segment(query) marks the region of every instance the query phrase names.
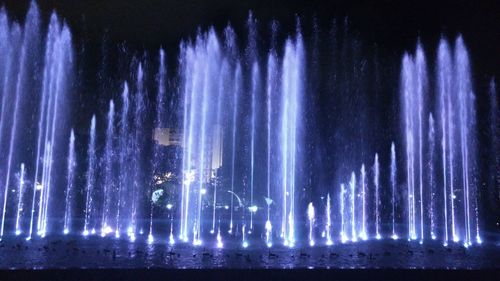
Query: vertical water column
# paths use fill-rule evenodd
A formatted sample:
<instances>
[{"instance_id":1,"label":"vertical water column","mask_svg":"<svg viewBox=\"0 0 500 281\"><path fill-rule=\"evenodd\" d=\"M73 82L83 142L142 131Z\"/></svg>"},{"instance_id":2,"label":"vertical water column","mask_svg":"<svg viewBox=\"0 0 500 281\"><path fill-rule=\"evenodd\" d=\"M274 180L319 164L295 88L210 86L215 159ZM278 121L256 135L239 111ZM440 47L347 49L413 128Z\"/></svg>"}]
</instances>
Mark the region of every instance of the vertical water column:
<instances>
[{"instance_id":1,"label":"vertical water column","mask_svg":"<svg viewBox=\"0 0 500 281\"><path fill-rule=\"evenodd\" d=\"M279 140L281 168L282 204L282 227L281 234L285 245L292 247L295 243L295 209L296 199L295 195L296 189L296 176L298 160L298 148L300 140L300 122L302 119L302 108L301 108L304 86L304 82L302 77L304 77L304 48L300 31L298 28L295 40L287 39L285 45L285 50L283 61L281 83L281 98Z\"/></svg>"},{"instance_id":2,"label":"vertical water column","mask_svg":"<svg viewBox=\"0 0 500 281\"><path fill-rule=\"evenodd\" d=\"M100 228L101 236L103 237L112 232L111 221L112 218L111 213L111 206L113 199L113 195L115 187L114 168L113 170L114 162L114 150L115 150L113 141L114 137L114 115L115 113L113 100L111 100L109 104L109 108L107 118L108 123L107 124L106 132L104 153L103 162L104 175L103 188L103 200L101 222L101 230Z\"/></svg>"},{"instance_id":3,"label":"vertical water column","mask_svg":"<svg viewBox=\"0 0 500 281\"><path fill-rule=\"evenodd\" d=\"M21 226L21 218L24 207L23 199L25 180L25 167L24 163L21 163L18 182L18 187L17 191L18 195L18 200L17 209L16 220L15 233L16 235L20 235L22 231Z\"/></svg>"},{"instance_id":4,"label":"vertical water column","mask_svg":"<svg viewBox=\"0 0 500 281\"><path fill-rule=\"evenodd\" d=\"M435 170L434 166L435 160L435 134L434 119L432 113L430 113L428 121L429 125L428 134L428 149L429 153L428 160L428 177L429 181L428 182L430 197L429 207L428 212L428 216L430 220L430 229L431 239L435 240L437 237L435 211L436 201L436 193L435 174L434 176Z\"/></svg>"},{"instance_id":5,"label":"vertical water column","mask_svg":"<svg viewBox=\"0 0 500 281\"><path fill-rule=\"evenodd\" d=\"M461 36L458 36L455 42L454 62L455 70L455 94L458 95L458 105L460 146L461 161L460 165L462 169L461 174L462 177L461 182L463 197L463 204L464 236L463 240L465 246L472 244L471 236L473 219L471 216L471 194L473 197L476 193L470 191L471 186L477 184L474 178L475 164L475 159L474 155L475 149L474 136L476 123L475 116L475 97L472 88L472 84L470 74L469 56Z\"/></svg>"},{"instance_id":6,"label":"vertical water column","mask_svg":"<svg viewBox=\"0 0 500 281\"><path fill-rule=\"evenodd\" d=\"M341 228L340 234L341 242L343 243L347 242L348 238L346 226L346 200L346 196L347 190L346 192L345 184L342 183L340 186L340 196L339 194L340 202L340 208Z\"/></svg>"},{"instance_id":7,"label":"vertical water column","mask_svg":"<svg viewBox=\"0 0 500 281\"><path fill-rule=\"evenodd\" d=\"M181 202L181 227L180 236L182 240L187 241L189 236L193 237L192 243L199 246L202 242L202 206L207 184L212 177L212 173L219 167L214 167L212 162L211 145L215 141L214 137L217 127L215 123L217 99L220 92L220 77L222 56L219 44L215 32L212 28L207 34L199 34L194 45L190 44L181 44L181 67L180 74L183 80L181 85L184 96L183 132L183 182Z\"/></svg>"},{"instance_id":8,"label":"vertical water column","mask_svg":"<svg viewBox=\"0 0 500 281\"><path fill-rule=\"evenodd\" d=\"M94 114L91 120L90 132L90 136L87 153L87 170L86 177L85 200L85 215L83 235L87 236L92 229L90 229L91 225L91 219L95 219L93 216L94 211L93 192L96 181L96 166L97 162L96 151L96 118Z\"/></svg>"},{"instance_id":9,"label":"vertical water column","mask_svg":"<svg viewBox=\"0 0 500 281\"><path fill-rule=\"evenodd\" d=\"M166 77L165 52L163 49L160 49L159 54L159 67L158 72L156 77L157 85L156 110L155 125L155 129L160 129L165 128L166 107L165 103L166 87ZM152 162L153 170L153 176L157 176L160 171L160 166L162 159L161 150L161 146L155 143L153 151L153 158ZM148 198L150 201L150 217L149 230L148 241L152 242L154 240L153 233L153 215L154 207L152 198ZM151 197L154 191L155 190L151 190ZM152 188L155 186L153 184Z\"/></svg>"},{"instance_id":10,"label":"vertical water column","mask_svg":"<svg viewBox=\"0 0 500 281\"><path fill-rule=\"evenodd\" d=\"M408 54L403 55L401 79L401 93L403 101L403 112L404 117L403 122L405 130L406 146L406 155L408 198L408 231L409 239L413 240L417 239L417 218L419 218L420 237L421 243L424 238L423 203L423 166L422 162L423 146L423 122L424 106L423 102L427 89L427 74L425 57L421 45L418 43L415 58ZM419 195L419 215L417 215L417 195ZM417 192L414 190L418 188Z\"/></svg>"},{"instance_id":11,"label":"vertical water column","mask_svg":"<svg viewBox=\"0 0 500 281\"><path fill-rule=\"evenodd\" d=\"M135 105L133 130L134 129L131 161L133 170L132 179L132 187L130 200L131 208L129 220L129 225L127 230L130 240L134 241L136 236L137 227L140 207L139 206L141 200L140 196L143 184L143 161L142 154L144 147L144 127L146 107L145 101L146 95L144 85L144 73L142 63L138 64L136 76L136 90L134 98Z\"/></svg>"},{"instance_id":12,"label":"vertical water column","mask_svg":"<svg viewBox=\"0 0 500 281\"><path fill-rule=\"evenodd\" d=\"M380 204L380 192L379 188L380 182L380 168L378 155L376 152L374 161L373 172L374 170L373 178L375 189L375 219L376 239L381 239L380 226L380 212L379 208Z\"/></svg>"},{"instance_id":13,"label":"vertical water column","mask_svg":"<svg viewBox=\"0 0 500 281\"><path fill-rule=\"evenodd\" d=\"M277 82L278 77L277 60L275 50L271 49L268 56L267 67L267 76L266 97L267 113L266 124L267 146L267 157L266 161L267 171L266 186L267 191L266 196L267 214L265 227L266 233L266 243L268 246L272 245L272 230L271 213L272 197L271 193L272 183L272 157L274 149L273 144L273 103L274 97L278 90Z\"/></svg>"},{"instance_id":14,"label":"vertical water column","mask_svg":"<svg viewBox=\"0 0 500 281\"><path fill-rule=\"evenodd\" d=\"M70 135L68 154L67 163L67 176L65 196L65 210L64 221L63 234L68 234L71 229L71 221L73 213L73 203L74 205L73 198L74 200L73 193L75 177L76 162L75 141L75 136L72 128Z\"/></svg>"},{"instance_id":15,"label":"vertical water column","mask_svg":"<svg viewBox=\"0 0 500 281\"><path fill-rule=\"evenodd\" d=\"M362 164L361 171L361 206L361 230L359 234L359 236L362 240L366 240L368 237L366 229L366 195L367 197L366 190L366 172L364 164Z\"/></svg>"},{"instance_id":16,"label":"vertical water column","mask_svg":"<svg viewBox=\"0 0 500 281\"><path fill-rule=\"evenodd\" d=\"M232 126L232 136L231 169L231 193L234 193L235 181L235 172L236 168L235 164L237 151L236 147L237 129L238 131L237 125L238 115L239 97L241 89L242 74L241 65L238 63L235 68L234 81L233 109ZM232 234L233 230L234 204L234 198L235 197L231 196L230 203L230 218L228 234Z\"/></svg>"},{"instance_id":17,"label":"vertical water column","mask_svg":"<svg viewBox=\"0 0 500 281\"><path fill-rule=\"evenodd\" d=\"M30 227L30 238L34 216L36 200L36 191L40 190L38 205L37 233L42 236L46 234L51 189L53 181L53 172L54 158L58 151L63 136L66 138L64 127L64 123L67 118L67 112L65 105L71 84L71 74L73 61L73 57L71 33L66 25L61 25L55 13L52 13L46 40L45 58L42 85L42 95L40 105L40 113L38 127L37 149L35 169L35 176L33 192L32 213L32 221Z\"/></svg>"},{"instance_id":18,"label":"vertical water column","mask_svg":"<svg viewBox=\"0 0 500 281\"><path fill-rule=\"evenodd\" d=\"M352 172L351 177L349 184L350 190L350 216L351 236L351 241L356 243L357 239L357 232L356 213L356 177L354 172Z\"/></svg>"},{"instance_id":19,"label":"vertical water column","mask_svg":"<svg viewBox=\"0 0 500 281\"><path fill-rule=\"evenodd\" d=\"M37 53L39 41L40 19L38 8L36 4L32 3L28 12L22 32L22 38L20 44L19 57L17 62L18 66L18 73L11 73L12 77L16 77L12 84L9 84L9 91L13 92L14 103L12 109L12 121L11 126L6 130L10 131L6 161L4 166L3 199L2 216L0 228L0 239L4 236L5 225L8 197L8 192L11 182L11 177L12 168L18 165L18 152L23 148L17 145L20 123L22 127L24 117L23 110L23 106L30 97L30 87L36 84L32 79L32 72L36 72L38 53ZM16 28L13 30L17 33Z\"/></svg>"},{"instance_id":20,"label":"vertical water column","mask_svg":"<svg viewBox=\"0 0 500 281\"><path fill-rule=\"evenodd\" d=\"M444 233L444 244L447 245L449 239L448 222L448 198L450 199L452 232L452 237L455 238L454 219L454 182L453 178L454 174L453 159L454 151L452 145L454 136L453 131L452 115L453 115L451 103L452 79L452 64L448 42L441 38L438 49L437 62L437 73L439 100L439 108L441 131L441 139L443 187L443 197Z\"/></svg>"},{"instance_id":21,"label":"vertical water column","mask_svg":"<svg viewBox=\"0 0 500 281\"><path fill-rule=\"evenodd\" d=\"M118 149L119 167L120 171L118 181L116 212L115 223L115 237L119 239L121 232L122 218L123 214L122 210L125 202L124 193L128 191L129 182L127 177L130 173L129 165L130 155L130 135L128 118L129 120L129 94L128 83L124 82L121 96L122 106L120 115L119 134Z\"/></svg>"},{"instance_id":22,"label":"vertical water column","mask_svg":"<svg viewBox=\"0 0 500 281\"><path fill-rule=\"evenodd\" d=\"M390 159L391 159L390 166L390 174L391 196L391 203L392 209L391 213L392 225L392 236L391 236L394 240L398 239L398 236L396 232L396 189L397 183L396 178L397 174L396 159L395 145L393 141L391 144L391 148Z\"/></svg>"}]
</instances>

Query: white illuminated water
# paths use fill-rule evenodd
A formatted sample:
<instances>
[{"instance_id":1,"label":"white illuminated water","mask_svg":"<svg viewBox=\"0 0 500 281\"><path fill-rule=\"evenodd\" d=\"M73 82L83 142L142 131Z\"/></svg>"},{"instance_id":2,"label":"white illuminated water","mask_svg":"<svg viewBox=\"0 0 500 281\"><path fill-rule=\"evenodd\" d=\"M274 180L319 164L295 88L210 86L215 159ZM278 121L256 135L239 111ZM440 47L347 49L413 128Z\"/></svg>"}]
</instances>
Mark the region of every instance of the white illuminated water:
<instances>
[{"instance_id":1,"label":"white illuminated water","mask_svg":"<svg viewBox=\"0 0 500 281\"><path fill-rule=\"evenodd\" d=\"M278 244L289 247L327 245L377 239L442 240L443 244L460 241L465 247L482 242L481 231L476 103L468 51L460 35L451 46L444 37L437 48L435 68L431 72L423 44L419 42L414 53L403 53L400 80L391 81L400 88L401 129L377 150L368 147L357 157L331 156L339 162L340 171L307 171L307 154L323 144L305 145L314 133L308 130L318 125L308 119L310 106L308 47L298 22L296 30L280 42L276 22L271 25L271 41L261 40L260 27L250 13L244 51L239 48L240 40L230 25L220 35L215 28L199 29L194 37L180 43L175 74L167 74L166 49L161 48L157 54L134 55L124 75L113 82L109 93L96 93L95 109L80 106L78 83L74 83L76 59L70 29L53 13L45 28L37 7L32 3L23 24L10 19L5 9L0 11L0 193L1 211L0 238L11 235L44 237L57 232L67 235L95 235L117 239L124 235L132 242L144 235L149 243L187 243L221 248L236 244L243 249L261 243L269 247ZM306 178L309 172L323 185L321 194L310 190L313 179ZM495 84L490 85L491 106L496 106ZM321 173L332 175L333 181L321 179ZM163 170L170 165L173 171Z\"/></svg>"}]
</instances>

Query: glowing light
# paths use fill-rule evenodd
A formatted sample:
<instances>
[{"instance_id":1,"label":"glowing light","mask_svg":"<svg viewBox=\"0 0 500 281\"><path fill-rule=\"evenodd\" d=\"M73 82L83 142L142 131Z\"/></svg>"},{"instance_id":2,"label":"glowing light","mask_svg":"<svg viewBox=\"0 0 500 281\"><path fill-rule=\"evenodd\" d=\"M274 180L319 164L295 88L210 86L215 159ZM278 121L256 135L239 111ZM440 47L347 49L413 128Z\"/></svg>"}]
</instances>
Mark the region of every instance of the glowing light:
<instances>
[{"instance_id":1,"label":"glowing light","mask_svg":"<svg viewBox=\"0 0 500 281\"><path fill-rule=\"evenodd\" d=\"M170 245L174 245L175 243L175 241L173 233L171 232L169 236L169 243Z\"/></svg>"},{"instance_id":2,"label":"glowing light","mask_svg":"<svg viewBox=\"0 0 500 281\"><path fill-rule=\"evenodd\" d=\"M247 248L249 245L247 241L245 241L242 243L242 247L244 248Z\"/></svg>"},{"instance_id":3,"label":"glowing light","mask_svg":"<svg viewBox=\"0 0 500 281\"><path fill-rule=\"evenodd\" d=\"M248 207L249 211L253 213L256 213L258 209L259 208L255 205L251 205L253 206Z\"/></svg>"},{"instance_id":4,"label":"glowing light","mask_svg":"<svg viewBox=\"0 0 500 281\"><path fill-rule=\"evenodd\" d=\"M204 188L203 187L200 191L202 195L205 195L207 192L208 191Z\"/></svg>"},{"instance_id":5,"label":"glowing light","mask_svg":"<svg viewBox=\"0 0 500 281\"><path fill-rule=\"evenodd\" d=\"M398 240L399 239L398 235L394 234L390 237L394 240Z\"/></svg>"},{"instance_id":6,"label":"glowing light","mask_svg":"<svg viewBox=\"0 0 500 281\"><path fill-rule=\"evenodd\" d=\"M380 240L382 238L380 234L377 234L376 237L377 240ZM366 240L366 239L365 238L365 240Z\"/></svg>"},{"instance_id":7,"label":"glowing light","mask_svg":"<svg viewBox=\"0 0 500 281\"><path fill-rule=\"evenodd\" d=\"M166 205L166 207L169 211L170 210L173 208L173 205L169 203Z\"/></svg>"},{"instance_id":8,"label":"glowing light","mask_svg":"<svg viewBox=\"0 0 500 281\"><path fill-rule=\"evenodd\" d=\"M15 233L16 237L17 236L21 234L21 231L20 230L16 230Z\"/></svg>"},{"instance_id":9,"label":"glowing light","mask_svg":"<svg viewBox=\"0 0 500 281\"><path fill-rule=\"evenodd\" d=\"M68 230L67 228L63 230L63 234L66 235L69 233L69 228Z\"/></svg>"},{"instance_id":10,"label":"glowing light","mask_svg":"<svg viewBox=\"0 0 500 281\"><path fill-rule=\"evenodd\" d=\"M482 240L480 236L476 236L476 241L478 244L482 244Z\"/></svg>"},{"instance_id":11,"label":"glowing light","mask_svg":"<svg viewBox=\"0 0 500 281\"><path fill-rule=\"evenodd\" d=\"M147 239L148 244L152 244L154 242L154 238L152 234L149 234L148 237L148 241Z\"/></svg>"}]
</instances>

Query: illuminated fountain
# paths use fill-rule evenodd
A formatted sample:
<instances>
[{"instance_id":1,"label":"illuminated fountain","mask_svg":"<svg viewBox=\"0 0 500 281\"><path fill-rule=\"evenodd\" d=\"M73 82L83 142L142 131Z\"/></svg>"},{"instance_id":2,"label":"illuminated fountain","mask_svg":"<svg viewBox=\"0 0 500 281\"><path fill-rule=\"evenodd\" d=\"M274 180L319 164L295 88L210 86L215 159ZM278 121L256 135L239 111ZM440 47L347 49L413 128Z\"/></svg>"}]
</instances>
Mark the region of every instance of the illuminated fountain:
<instances>
[{"instance_id":1,"label":"illuminated fountain","mask_svg":"<svg viewBox=\"0 0 500 281\"><path fill-rule=\"evenodd\" d=\"M430 71L422 43L417 43L415 54L405 53L402 58L399 92L402 131L375 152L365 142L361 156L338 158L340 171L307 171L307 153L322 145L309 138L308 127L319 125L309 120L310 101L308 49L298 19L294 30L285 40L279 41L277 23L271 23L269 46L261 48L257 22L250 13L247 23L246 47L242 53L235 32L230 25L220 34L213 28L199 30L194 39L181 42L175 75L167 75L166 49L162 49L154 56L133 57L125 74L116 79L113 93L97 93L105 108L93 108L73 121L72 92L75 59L69 29L52 13L46 35L41 36L43 30L36 5L32 4L23 25L10 21L5 10L0 11L0 81L1 103L0 122L1 238L10 235L29 239L51 235L81 235L80 239L120 239L124 234L130 242L165 243L172 247L188 243L194 246L225 248L336 246L340 243L384 243L374 241L404 238L413 241L437 240L445 245L453 241L468 246L481 243L478 181L476 108L468 53L460 35L451 48L444 38L439 42L435 72ZM332 175L321 192L310 186L311 179L304 179L308 172ZM178 159L166 172L163 167ZM492 81L491 94L495 98L495 85ZM41 73L39 81L33 79L34 73ZM174 156L165 156L173 146Z\"/></svg>"}]
</instances>

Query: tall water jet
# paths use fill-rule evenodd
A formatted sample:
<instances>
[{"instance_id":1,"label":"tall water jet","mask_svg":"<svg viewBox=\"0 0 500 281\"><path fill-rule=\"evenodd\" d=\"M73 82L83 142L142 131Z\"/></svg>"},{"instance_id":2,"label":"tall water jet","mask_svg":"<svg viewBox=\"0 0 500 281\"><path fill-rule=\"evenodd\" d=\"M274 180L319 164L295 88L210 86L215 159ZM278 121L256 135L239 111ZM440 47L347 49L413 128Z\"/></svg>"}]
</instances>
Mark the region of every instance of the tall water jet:
<instances>
[{"instance_id":1,"label":"tall water jet","mask_svg":"<svg viewBox=\"0 0 500 281\"><path fill-rule=\"evenodd\" d=\"M345 199L347 192L345 186L346 185L342 183L340 186L340 196L339 194L340 202L340 209L341 225L340 230L341 228L340 234L341 242L344 243L348 240L348 238L346 226L346 197Z\"/></svg>"},{"instance_id":2,"label":"tall water jet","mask_svg":"<svg viewBox=\"0 0 500 281\"><path fill-rule=\"evenodd\" d=\"M438 49L437 74L438 85L440 117L442 140L441 138L442 157L443 189L443 203L444 225L445 229L444 234L444 244L447 245L449 239L448 228L448 193L451 201L452 223L452 234L455 238L454 221L454 214L453 175L453 154L452 141L454 137L452 127L453 127L452 118L451 94L452 80L452 64L448 42L441 38Z\"/></svg>"},{"instance_id":3,"label":"tall water jet","mask_svg":"<svg viewBox=\"0 0 500 281\"><path fill-rule=\"evenodd\" d=\"M434 171L435 170L434 166L435 160L435 136L434 119L432 113L430 113L428 123L429 123L428 136L428 148L429 152L428 161L428 176L429 180L428 184L430 191L430 201L429 205L428 216L430 220L430 231L431 237L434 241L437 237L435 212L436 198L436 191Z\"/></svg>"},{"instance_id":4,"label":"tall water jet","mask_svg":"<svg viewBox=\"0 0 500 281\"><path fill-rule=\"evenodd\" d=\"M165 128L166 122L165 98L166 92L166 77L165 52L163 49L160 49L159 54L159 67L156 79L157 83L156 111L155 124L155 129ZM153 153L153 177L157 176L160 171L160 165L162 161L161 146L157 143L155 143ZM153 213L154 209L153 200L150 200L150 215L149 232L148 239L153 241ZM151 189L151 197L154 191L155 190Z\"/></svg>"},{"instance_id":5,"label":"tall water jet","mask_svg":"<svg viewBox=\"0 0 500 281\"><path fill-rule=\"evenodd\" d=\"M139 207L141 196L140 197L141 189L140 185L141 185L143 178L142 154L144 142L144 127L146 106L145 101L146 96L144 85L144 73L142 63L139 63L137 68L136 81L135 103L134 120L134 130L132 152L133 181L131 195L131 208L127 232L131 240L135 240L139 213L140 208Z\"/></svg>"},{"instance_id":6,"label":"tall water jet","mask_svg":"<svg viewBox=\"0 0 500 281\"><path fill-rule=\"evenodd\" d=\"M251 161L250 184L250 206L254 206L254 180L255 166L254 168L255 162L255 147L256 137L257 131L256 133L257 103L257 96L259 89L260 85L259 76L259 67L256 61L252 65L252 73L251 78L252 82L251 91L251 111L252 109L251 118L251 142L250 146L251 154ZM254 230L253 229L253 212L250 212L250 231Z\"/></svg>"},{"instance_id":7,"label":"tall water jet","mask_svg":"<svg viewBox=\"0 0 500 281\"><path fill-rule=\"evenodd\" d=\"M366 190L366 172L364 164L362 164L361 171L361 206L361 213L362 211L361 218L361 230L359 236L362 240L366 240L368 237L366 229L366 195L367 197Z\"/></svg>"},{"instance_id":8,"label":"tall water jet","mask_svg":"<svg viewBox=\"0 0 500 281\"><path fill-rule=\"evenodd\" d=\"M222 58L221 49L215 32L212 28L208 33L198 35L195 44L182 44L180 57L181 63L180 73L183 78L181 84L184 97L183 129L183 181L181 203L181 227L180 236L182 240L187 241L189 236L193 237L193 244L199 246L202 242L201 236L202 228L202 206L203 196L206 192L206 187L213 174L222 164L221 159L212 154L213 145L221 144L221 126L215 124L217 100L220 89L220 81L221 63ZM191 229L192 233L187 232Z\"/></svg>"},{"instance_id":9,"label":"tall water jet","mask_svg":"<svg viewBox=\"0 0 500 281\"><path fill-rule=\"evenodd\" d=\"M231 192L234 192L235 182L235 174L236 148L237 126L239 99L241 87L241 82L242 78L241 67L239 63L235 67L234 82L234 89L233 102L232 100L233 105L232 128L232 147L231 158ZM231 195L230 204L230 220L228 233L232 234L233 228L234 199Z\"/></svg>"},{"instance_id":10,"label":"tall water jet","mask_svg":"<svg viewBox=\"0 0 500 281\"><path fill-rule=\"evenodd\" d=\"M393 141L391 144L391 154L390 173L391 195L391 201L392 209L391 213L392 225L392 236L391 236L394 240L398 239L398 236L396 232L396 189L397 183L396 179L397 171L396 162L396 158L395 145Z\"/></svg>"},{"instance_id":11,"label":"tall water jet","mask_svg":"<svg viewBox=\"0 0 500 281\"><path fill-rule=\"evenodd\" d=\"M272 237L271 233L272 229L271 216L271 207L272 201L271 188L275 186L271 182L272 165L273 141L273 105L274 95L278 90L277 82L278 78L277 59L275 50L272 47L268 55L267 66L267 83L266 94L267 116L266 120L267 146L267 158L266 160L267 174L266 184L267 188L266 203L267 207L266 234L266 243L271 246L272 240L271 242ZM273 35L275 31L275 25L273 25Z\"/></svg>"},{"instance_id":12,"label":"tall water jet","mask_svg":"<svg viewBox=\"0 0 500 281\"><path fill-rule=\"evenodd\" d=\"M401 93L403 101L403 109L406 144L408 201L408 231L409 239L413 240L417 239L417 221L416 196L419 195L419 216L420 239L423 240L424 236L423 209L423 175L422 160L423 140L422 142L423 120L422 116L424 113L423 102L427 89L427 74L425 57L421 45L418 43L415 58L406 53L403 57L401 79ZM418 185L418 192L414 191Z\"/></svg>"},{"instance_id":13,"label":"tall water jet","mask_svg":"<svg viewBox=\"0 0 500 281\"><path fill-rule=\"evenodd\" d=\"M283 237L285 245L292 246L295 244L295 210L296 198L295 196L296 174L298 158L297 152L300 139L299 131L302 118L302 110L300 106L302 103L303 88L304 66L304 49L300 30L298 30L295 40L287 39L285 46L285 52L283 60L281 83L281 98L279 140L279 146L281 150L281 175L282 197L282 227L281 236Z\"/></svg>"},{"instance_id":14,"label":"tall water jet","mask_svg":"<svg viewBox=\"0 0 500 281\"><path fill-rule=\"evenodd\" d=\"M64 221L63 234L68 234L71 229L71 221L73 213L73 207L74 201L73 203L74 196L73 192L75 182L76 162L75 141L75 137L73 129L72 129L70 134L67 165L67 176L65 196L65 210Z\"/></svg>"},{"instance_id":15,"label":"tall water jet","mask_svg":"<svg viewBox=\"0 0 500 281\"><path fill-rule=\"evenodd\" d=\"M17 165L17 151L22 148L17 145L17 141L19 132L19 123L23 124L24 122L22 111L24 105L30 94L30 86L32 87L35 82L29 79L37 72L37 59L39 55L37 45L39 39L40 21L38 8L35 3L32 3L27 15L22 33L22 39L20 47L18 64L19 68L14 82L10 91L14 92L14 101L12 117L12 124L10 128L10 133L8 145L8 150L4 175L4 188L2 214L0 229L0 239L3 237L5 224L8 198L8 191L10 187L11 175L11 169Z\"/></svg>"},{"instance_id":16,"label":"tall water jet","mask_svg":"<svg viewBox=\"0 0 500 281\"><path fill-rule=\"evenodd\" d=\"M375 216L376 218L375 223L376 235L376 239L381 239L380 228L380 212L379 208L380 202L380 192L379 188L380 182L380 167L379 162L378 155L376 152L374 161L373 172L374 170L373 178L375 189Z\"/></svg>"},{"instance_id":17,"label":"tall water jet","mask_svg":"<svg viewBox=\"0 0 500 281\"><path fill-rule=\"evenodd\" d=\"M247 62L250 67L251 76L250 83L251 106L250 151L250 206L254 206L254 192L255 160L255 145L257 134L256 130L257 114L257 99L260 89L259 65L257 59L258 51L256 42L257 38L256 21L253 17L252 13L250 12L247 22L248 34L248 44L246 52ZM253 212L250 212L250 233L253 229Z\"/></svg>"},{"instance_id":18,"label":"tall water jet","mask_svg":"<svg viewBox=\"0 0 500 281\"><path fill-rule=\"evenodd\" d=\"M461 183L462 187L463 199L464 240L466 246L472 244L471 234L472 230L471 207L471 191L470 193L471 184L476 184L474 177L475 164L474 153L474 142L473 133L475 133L475 97L472 88L470 73L469 57L461 36L458 36L455 42L454 63L455 69L455 92L458 96L459 132L460 138L461 164L460 162L462 176ZM472 192L473 196L476 193Z\"/></svg>"},{"instance_id":19,"label":"tall water jet","mask_svg":"<svg viewBox=\"0 0 500 281\"><path fill-rule=\"evenodd\" d=\"M489 85L490 118L490 145L491 151L499 151L500 147L499 143L500 137L498 132L500 128L498 123L500 115L498 107L498 102L496 88L495 78L492 78ZM500 202L500 170L497 168L500 167L500 153L492 153L490 160L490 186L496 194L493 198ZM475 208L476 224L476 243L482 243L482 241L479 232L479 214L478 195L476 194L475 198L476 204Z\"/></svg>"},{"instance_id":20,"label":"tall water jet","mask_svg":"<svg viewBox=\"0 0 500 281\"><path fill-rule=\"evenodd\" d=\"M315 244L314 236L313 232L315 219L315 209L311 201L308 205L307 212L308 219L309 223L309 232L308 236L309 240L309 244L310 246L314 246Z\"/></svg>"},{"instance_id":21,"label":"tall water jet","mask_svg":"<svg viewBox=\"0 0 500 281\"><path fill-rule=\"evenodd\" d=\"M128 191L129 182L127 176L129 174L130 146L130 135L128 119L129 119L129 91L127 82L123 82L123 90L121 95L122 105L120 116L119 135L119 142L118 144L120 172L118 180L118 186L115 225L115 237L119 238L121 231L121 223L122 210L125 201L124 198L124 192Z\"/></svg>"},{"instance_id":22,"label":"tall water jet","mask_svg":"<svg viewBox=\"0 0 500 281\"><path fill-rule=\"evenodd\" d=\"M113 170L114 162L114 133L114 115L115 113L113 100L111 100L109 104L109 108L107 118L108 123L107 124L104 153L103 162L104 175L103 188L103 200L101 222L101 227L100 232L103 237L112 232L111 221L111 206L113 199L113 195L115 187L114 168Z\"/></svg>"},{"instance_id":23,"label":"tall water jet","mask_svg":"<svg viewBox=\"0 0 500 281\"><path fill-rule=\"evenodd\" d=\"M21 234L22 231L21 226L21 217L23 210L23 199L25 180L25 167L24 163L21 163L21 166L19 174L18 185L18 191L17 189L18 197L17 210L16 219L15 234L17 235Z\"/></svg>"},{"instance_id":24,"label":"tall water jet","mask_svg":"<svg viewBox=\"0 0 500 281\"><path fill-rule=\"evenodd\" d=\"M87 172L86 176L85 201L85 215L83 235L86 236L89 234L91 225L91 219L95 219L93 216L94 205L93 198L93 191L96 181L96 167L97 163L96 150L96 118L94 114L91 120L90 132L90 136L88 148L87 153Z\"/></svg>"},{"instance_id":25,"label":"tall water jet","mask_svg":"<svg viewBox=\"0 0 500 281\"><path fill-rule=\"evenodd\" d=\"M356 217L356 177L354 172L352 172L351 177L349 184L350 190L350 217L351 223L350 221L351 231L351 241L353 242L357 242Z\"/></svg>"},{"instance_id":26,"label":"tall water jet","mask_svg":"<svg viewBox=\"0 0 500 281\"><path fill-rule=\"evenodd\" d=\"M7 107L12 106L12 100L15 99L13 87L14 81L11 81L15 74L16 69L15 68L18 64L18 50L20 49L22 33L21 27L15 22L9 29L9 22L5 11L3 8L0 14L0 24L2 40L2 50L2 59L6 60L2 67L5 67L3 75L1 116L0 123L0 144L3 144L4 138L9 136L7 131L12 121ZM2 209L3 218L6 211L6 203L8 194L8 190L2 190L5 192L0 192L2 196L2 202L4 202ZM5 170L4 165L1 169ZM0 179L3 181L6 179L2 178ZM4 220L2 219L2 225ZM0 235L0 241L2 238Z\"/></svg>"},{"instance_id":27,"label":"tall water jet","mask_svg":"<svg viewBox=\"0 0 500 281\"><path fill-rule=\"evenodd\" d=\"M326 220L325 229L326 245L328 245L328 246L333 244L333 242L331 234L331 227L332 223L331 216L331 200L329 192L327 195L327 200L325 214Z\"/></svg>"}]
</instances>

